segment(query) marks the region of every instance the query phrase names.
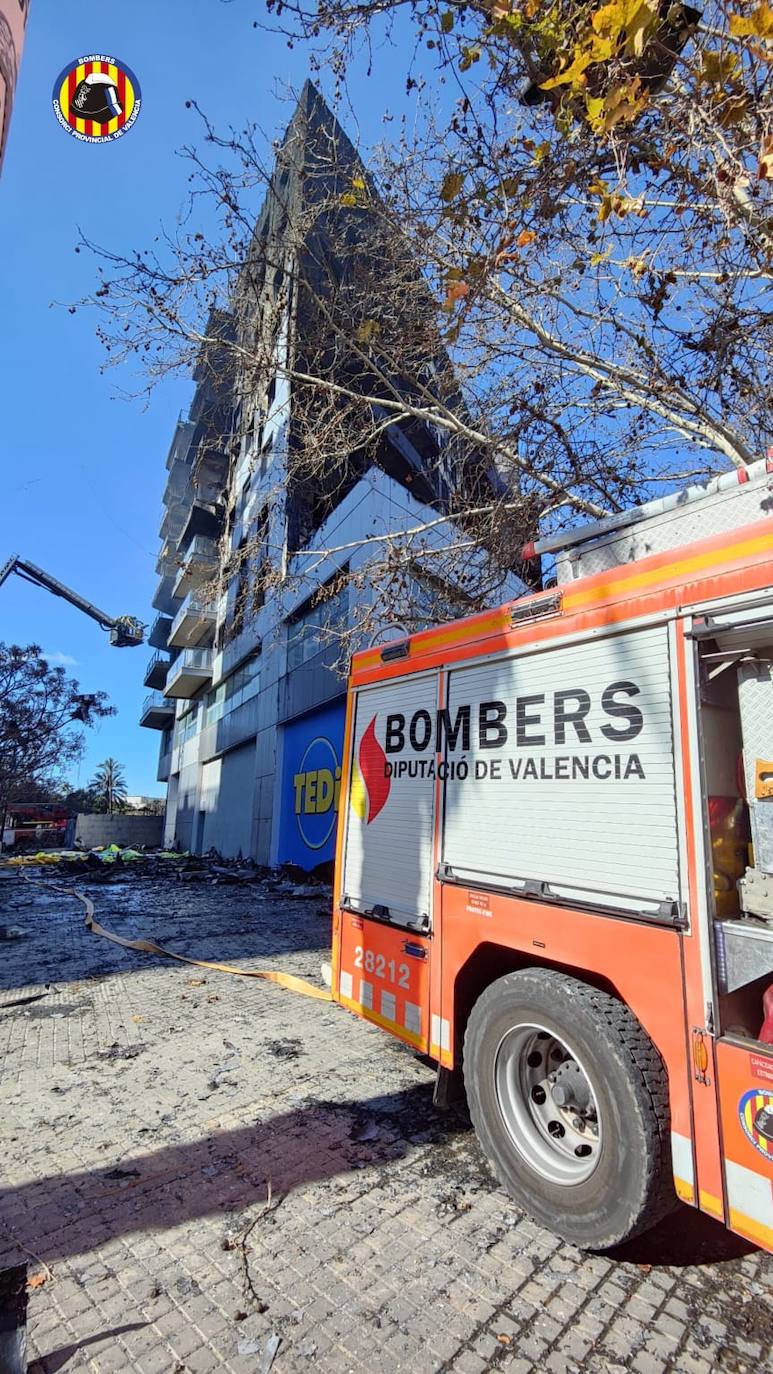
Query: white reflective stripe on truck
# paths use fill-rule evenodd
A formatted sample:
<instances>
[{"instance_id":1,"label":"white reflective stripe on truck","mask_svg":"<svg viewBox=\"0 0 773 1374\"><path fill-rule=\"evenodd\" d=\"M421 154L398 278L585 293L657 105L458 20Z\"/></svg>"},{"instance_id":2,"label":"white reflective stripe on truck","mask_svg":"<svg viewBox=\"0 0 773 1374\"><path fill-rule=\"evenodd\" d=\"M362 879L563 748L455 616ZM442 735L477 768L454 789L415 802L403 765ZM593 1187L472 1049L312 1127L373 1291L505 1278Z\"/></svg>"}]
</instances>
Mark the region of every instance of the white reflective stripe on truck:
<instances>
[{"instance_id":1,"label":"white reflective stripe on truck","mask_svg":"<svg viewBox=\"0 0 773 1374\"><path fill-rule=\"evenodd\" d=\"M773 1186L770 1179L731 1160L724 1159L730 1225L736 1230L754 1239L769 1248L773 1245Z\"/></svg>"},{"instance_id":2,"label":"white reflective stripe on truck","mask_svg":"<svg viewBox=\"0 0 773 1374\"><path fill-rule=\"evenodd\" d=\"M671 1131L672 1164L675 1187L678 1195L683 1202L693 1203L695 1199L695 1181L692 1139L677 1132Z\"/></svg>"}]
</instances>

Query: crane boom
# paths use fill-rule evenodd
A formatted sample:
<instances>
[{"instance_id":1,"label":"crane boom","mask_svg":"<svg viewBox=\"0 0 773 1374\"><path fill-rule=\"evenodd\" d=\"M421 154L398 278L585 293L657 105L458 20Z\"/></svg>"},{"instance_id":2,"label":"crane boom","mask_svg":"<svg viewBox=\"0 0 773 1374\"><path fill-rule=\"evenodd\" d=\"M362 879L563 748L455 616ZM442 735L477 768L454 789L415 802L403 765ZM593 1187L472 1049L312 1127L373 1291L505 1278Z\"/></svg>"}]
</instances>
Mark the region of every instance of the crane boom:
<instances>
[{"instance_id":1,"label":"crane boom","mask_svg":"<svg viewBox=\"0 0 773 1374\"><path fill-rule=\"evenodd\" d=\"M133 616L111 617L57 579L34 564L13 554L0 570L0 587L13 572L27 581L40 586L68 602L97 622L101 629L109 631L111 644L116 647L136 646L143 642L144 625Z\"/></svg>"}]
</instances>

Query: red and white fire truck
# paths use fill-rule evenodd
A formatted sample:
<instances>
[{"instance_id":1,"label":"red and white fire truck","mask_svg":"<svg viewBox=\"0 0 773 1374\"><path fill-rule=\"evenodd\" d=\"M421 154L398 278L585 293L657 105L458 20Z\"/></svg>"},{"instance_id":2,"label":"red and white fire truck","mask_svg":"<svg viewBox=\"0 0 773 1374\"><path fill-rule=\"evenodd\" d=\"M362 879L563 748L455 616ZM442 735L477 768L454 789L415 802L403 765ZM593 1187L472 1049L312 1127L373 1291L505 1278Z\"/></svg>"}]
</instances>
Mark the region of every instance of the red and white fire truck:
<instances>
[{"instance_id":1,"label":"red and white fire truck","mask_svg":"<svg viewBox=\"0 0 773 1374\"><path fill-rule=\"evenodd\" d=\"M68 809L60 804L35 802L31 803L18 803L10 802L5 815L2 833L2 846L6 848L28 846L63 846L68 817Z\"/></svg>"},{"instance_id":2,"label":"red and white fire truck","mask_svg":"<svg viewBox=\"0 0 773 1374\"><path fill-rule=\"evenodd\" d=\"M535 547L556 556L556 588L357 654L353 660L348 704L334 909L333 996L338 1002L436 1060L441 1074L462 1068L473 1124L497 1176L530 1214L580 1247L607 1248L650 1227L680 1198L769 1250L773 1243L773 465L770 461Z\"/></svg>"}]
</instances>

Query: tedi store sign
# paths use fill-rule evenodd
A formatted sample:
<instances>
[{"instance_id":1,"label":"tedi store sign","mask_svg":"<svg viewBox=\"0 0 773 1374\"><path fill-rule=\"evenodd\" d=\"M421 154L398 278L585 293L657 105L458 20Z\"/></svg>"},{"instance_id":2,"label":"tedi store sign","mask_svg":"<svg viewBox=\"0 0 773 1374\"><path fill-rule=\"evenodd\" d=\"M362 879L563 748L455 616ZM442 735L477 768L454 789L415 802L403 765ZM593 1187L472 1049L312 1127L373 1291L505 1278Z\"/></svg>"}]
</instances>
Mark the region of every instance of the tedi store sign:
<instances>
[{"instance_id":1,"label":"tedi store sign","mask_svg":"<svg viewBox=\"0 0 773 1374\"><path fill-rule=\"evenodd\" d=\"M342 703L325 708L285 727L285 733L279 856L279 862L291 862L307 869L334 858L341 777L341 765L345 711Z\"/></svg>"}]
</instances>

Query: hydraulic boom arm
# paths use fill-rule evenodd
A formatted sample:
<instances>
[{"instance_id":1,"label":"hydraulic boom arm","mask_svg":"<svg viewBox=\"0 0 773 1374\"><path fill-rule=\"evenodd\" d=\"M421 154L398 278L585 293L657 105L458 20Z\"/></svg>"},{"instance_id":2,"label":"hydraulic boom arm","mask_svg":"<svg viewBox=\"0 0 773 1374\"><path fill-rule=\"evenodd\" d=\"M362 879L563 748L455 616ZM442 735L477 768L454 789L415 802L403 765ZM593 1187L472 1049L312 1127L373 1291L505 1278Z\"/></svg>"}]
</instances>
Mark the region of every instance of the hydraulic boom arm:
<instances>
[{"instance_id":1,"label":"hydraulic boom arm","mask_svg":"<svg viewBox=\"0 0 773 1374\"><path fill-rule=\"evenodd\" d=\"M45 571L28 561L13 555L0 570L0 587L11 574L15 573L25 580L42 587L67 601L97 622L100 628L110 632L110 643L116 647L136 646L143 642L144 624L134 617L128 616L111 617Z\"/></svg>"}]
</instances>

